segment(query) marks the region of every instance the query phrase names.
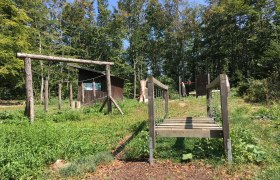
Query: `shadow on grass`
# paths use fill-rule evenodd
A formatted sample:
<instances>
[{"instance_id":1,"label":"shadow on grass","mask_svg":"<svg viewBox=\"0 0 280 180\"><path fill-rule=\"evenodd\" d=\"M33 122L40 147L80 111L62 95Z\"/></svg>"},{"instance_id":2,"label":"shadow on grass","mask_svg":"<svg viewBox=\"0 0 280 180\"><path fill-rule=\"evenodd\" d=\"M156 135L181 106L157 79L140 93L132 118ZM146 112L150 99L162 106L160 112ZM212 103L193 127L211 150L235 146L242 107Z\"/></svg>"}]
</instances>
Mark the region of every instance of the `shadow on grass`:
<instances>
[{"instance_id":1,"label":"shadow on grass","mask_svg":"<svg viewBox=\"0 0 280 180\"><path fill-rule=\"evenodd\" d=\"M113 152L112 151L113 156L118 157L118 156L124 149L134 137L136 137L145 127L147 123L147 121L143 121L140 125L135 128L134 133L133 133L129 136L124 139L116 148Z\"/></svg>"}]
</instances>

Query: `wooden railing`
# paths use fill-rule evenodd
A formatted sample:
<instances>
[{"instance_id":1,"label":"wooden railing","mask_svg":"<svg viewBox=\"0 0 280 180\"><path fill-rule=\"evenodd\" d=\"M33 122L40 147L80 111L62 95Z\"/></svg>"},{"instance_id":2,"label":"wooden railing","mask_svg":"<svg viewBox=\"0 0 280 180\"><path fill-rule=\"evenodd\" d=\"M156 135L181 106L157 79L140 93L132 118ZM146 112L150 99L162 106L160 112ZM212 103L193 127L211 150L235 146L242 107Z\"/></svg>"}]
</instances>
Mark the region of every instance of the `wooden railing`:
<instances>
[{"instance_id":1,"label":"wooden railing","mask_svg":"<svg viewBox=\"0 0 280 180\"><path fill-rule=\"evenodd\" d=\"M207 115L210 117L214 116L213 115L211 111L212 91L213 89L218 88L220 89L221 110L222 119L223 137L225 153L228 160L230 163L232 160L231 142L230 138L229 129L228 107L228 97L230 90L230 86L228 78L226 74L220 74L218 77L209 84L206 86L207 92Z\"/></svg>"},{"instance_id":2,"label":"wooden railing","mask_svg":"<svg viewBox=\"0 0 280 180\"><path fill-rule=\"evenodd\" d=\"M157 120L155 117L155 113L157 108L163 108L161 107L155 107L155 88L157 88L163 92L164 104L164 114L162 118L164 118L167 116L168 112L168 96L169 98L168 86L167 86L163 84L152 76L151 75L148 79L147 83L148 87L148 104L149 132L149 139L150 143L149 146L150 150L150 154L152 154L155 147L155 121ZM154 156L150 155L150 162L152 165L153 161L152 157Z\"/></svg>"}]
</instances>

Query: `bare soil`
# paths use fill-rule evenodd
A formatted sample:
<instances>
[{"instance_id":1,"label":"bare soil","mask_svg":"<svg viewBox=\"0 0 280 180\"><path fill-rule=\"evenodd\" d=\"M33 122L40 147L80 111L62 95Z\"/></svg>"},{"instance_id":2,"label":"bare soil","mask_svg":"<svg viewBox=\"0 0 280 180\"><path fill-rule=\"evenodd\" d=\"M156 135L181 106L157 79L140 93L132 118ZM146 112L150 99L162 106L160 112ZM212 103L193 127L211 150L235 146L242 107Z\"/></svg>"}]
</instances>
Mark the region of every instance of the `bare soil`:
<instances>
[{"instance_id":1,"label":"bare soil","mask_svg":"<svg viewBox=\"0 0 280 180\"><path fill-rule=\"evenodd\" d=\"M219 179L240 179L237 177L233 177L224 170L219 171L215 171L214 168L209 165L204 165L206 164L195 162L197 163L187 163L185 164L173 163L167 160L165 161L158 161L152 166L147 162L127 162L119 160L115 160L109 164L105 165L100 165L94 173L85 175L85 179L99 179L122 180L144 180L148 179L152 180L171 179L169 180L176 179L191 179L196 180Z\"/></svg>"}]
</instances>

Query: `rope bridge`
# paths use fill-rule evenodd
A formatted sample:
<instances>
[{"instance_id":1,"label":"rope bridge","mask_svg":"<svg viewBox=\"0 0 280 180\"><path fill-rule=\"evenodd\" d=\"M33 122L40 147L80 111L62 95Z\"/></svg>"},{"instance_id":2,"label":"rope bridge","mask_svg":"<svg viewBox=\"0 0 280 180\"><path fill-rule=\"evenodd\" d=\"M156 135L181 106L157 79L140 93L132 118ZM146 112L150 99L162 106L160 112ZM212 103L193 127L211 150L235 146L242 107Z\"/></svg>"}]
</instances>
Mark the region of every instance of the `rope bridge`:
<instances>
[{"instance_id":1,"label":"rope bridge","mask_svg":"<svg viewBox=\"0 0 280 180\"><path fill-rule=\"evenodd\" d=\"M164 85L159 81L150 76L147 82L148 86L148 96L149 104L148 102L149 116L149 136L150 164L153 164L153 151L155 147L156 136L167 137L188 137L211 138L223 138L224 144L225 154L229 162L233 161L232 160L231 143L229 135L228 110L228 105L227 100L229 92L229 83L227 75L221 74L213 81L206 86L207 110L207 117L195 117L173 118L167 119L168 107L168 86ZM219 118L221 116L221 122L220 124ZM214 89L220 89L218 91Z\"/></svg>"}]
</instances>

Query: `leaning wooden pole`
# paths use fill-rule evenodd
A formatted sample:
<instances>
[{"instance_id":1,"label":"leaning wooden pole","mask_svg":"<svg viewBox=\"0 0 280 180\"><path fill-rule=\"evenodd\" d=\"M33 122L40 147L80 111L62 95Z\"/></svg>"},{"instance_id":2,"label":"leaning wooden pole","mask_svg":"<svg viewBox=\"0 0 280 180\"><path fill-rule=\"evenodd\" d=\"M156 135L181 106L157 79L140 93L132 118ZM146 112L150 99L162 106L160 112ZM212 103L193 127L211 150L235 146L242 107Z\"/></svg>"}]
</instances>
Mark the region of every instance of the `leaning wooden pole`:
<instances>
[{"instance_id":1,"label":"leaning wooden pole","mask_svg":"<svg viewBox=\"0 0 280 180\"><path fill-rule=\"evenodd\" d=\"M108 97L107 103L108 109L108 113L111 113L112 111L112 103L111 99L112 95L111 86L110 69L110 65L106 65L106 73L107 89L107 99Z\"/></svg>"},{"instance_id":2,"label":"leaning wooden pole","mask_svg":"<svg viewBox=\"0 0 280 180\"><path fill-rule=\"evenodd\" d=\"M44 100L44 108L45 112L48 112L48 102L49 98L48 95L49 97L48 93L49 89L48 88L48 77L46 77L45 80L45 85Z\"/></svg>"},{"instance_id":3,"label":"leaning wooden pole","mask_svg":"<svg viewBox=\"0 0 280 180\"><path fill-rule=\"evenodd\" d=\"M34 99L33 90L32 77L31 60L30 58L25 58L24 63L25 72L25 76L26 94L26 103L25 114L29 119L32 124L34 121L35 114L34 107Z\"/></svg>"}]
</instances>

